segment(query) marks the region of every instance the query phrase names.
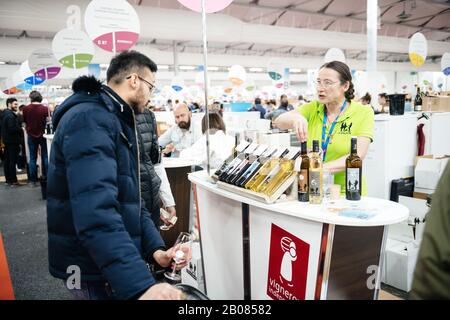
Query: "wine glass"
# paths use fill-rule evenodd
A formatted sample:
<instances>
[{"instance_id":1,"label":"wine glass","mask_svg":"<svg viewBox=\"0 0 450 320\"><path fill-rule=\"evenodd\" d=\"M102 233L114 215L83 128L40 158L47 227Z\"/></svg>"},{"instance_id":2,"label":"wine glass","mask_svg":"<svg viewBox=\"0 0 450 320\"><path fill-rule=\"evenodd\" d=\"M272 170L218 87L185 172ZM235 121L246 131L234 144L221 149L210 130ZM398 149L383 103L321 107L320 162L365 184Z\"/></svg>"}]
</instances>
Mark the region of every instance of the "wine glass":
<instances>
[{"instance_id":1,"label":"wine glass","mask_svg":"<svg viewBox=\"0 0 450 320\"><path fill-rule=\"evenodd\" d=\"M178 237L174 245L175 255L173 259L175 263L174 264L172 271L168 271L164 273L165 277L173 281L177 282L181 282L181 275L176 271L176 267L178 263L184 262L185 258L185 253L186 249L190 250L192 239L192 234L185 232L181 232Z\"/></svg>"}]
</instances>

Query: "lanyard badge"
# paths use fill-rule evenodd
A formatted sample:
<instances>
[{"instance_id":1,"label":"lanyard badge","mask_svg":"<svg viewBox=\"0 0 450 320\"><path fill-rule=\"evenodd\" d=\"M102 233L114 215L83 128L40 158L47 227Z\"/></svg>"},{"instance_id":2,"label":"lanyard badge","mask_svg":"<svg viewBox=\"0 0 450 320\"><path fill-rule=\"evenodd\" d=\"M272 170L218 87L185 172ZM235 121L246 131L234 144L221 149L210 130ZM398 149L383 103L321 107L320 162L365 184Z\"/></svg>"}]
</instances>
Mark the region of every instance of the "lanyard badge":
<instances>
[{"instance_id":1,"label":"lanyard badge","mask_svg":"<svg viewBox=\"0 0 450 320\"><path fill-rule=\"evenodd\" d=\"M331 137L335 126L337 122L339 117L343 111L346 105L347 101L345 99L344 102L342 106L338 115L332 123L332 124L327 136L326 134L327 118L327 111L324 112L323 124L322 131L322 142L323 158L324 163L328 146Z\"/></svg>"}]
</instances>

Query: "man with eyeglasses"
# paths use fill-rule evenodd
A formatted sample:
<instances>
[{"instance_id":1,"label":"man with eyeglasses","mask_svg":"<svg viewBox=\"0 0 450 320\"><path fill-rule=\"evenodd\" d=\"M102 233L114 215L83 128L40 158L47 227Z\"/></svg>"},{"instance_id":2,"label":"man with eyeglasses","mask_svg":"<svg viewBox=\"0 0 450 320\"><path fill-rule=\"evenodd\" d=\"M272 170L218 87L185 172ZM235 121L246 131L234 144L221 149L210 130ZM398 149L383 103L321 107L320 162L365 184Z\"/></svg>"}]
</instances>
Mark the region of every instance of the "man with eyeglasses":
<instances>
[{"instance_id":1,"label":"man with eyeglasses","mask_svg":"<svg viewBox=\"0 0 450 320\"><path fill-rule=\"evenodd\" d=\"M169 267L175 254L174 248L167 249L143 202L140 195L139 152L135 115L143 112L154 87L156 64L144 55L135 51L125 51L113 58L107 71L107 85L103 85L93 77L84 76L75 80L72 86L74 94L66 99L57 109L53 118L54 137L48 174L47 197L47 217L49 241L49 270L54 277L62 279L76 299L181 299L181 291L167 284L157 284L148 267L149 263L156 263L163 267ZM176 267L183 268L190 261L190 251L186 248L186 260Z\"/></svg>"}]
</instances>

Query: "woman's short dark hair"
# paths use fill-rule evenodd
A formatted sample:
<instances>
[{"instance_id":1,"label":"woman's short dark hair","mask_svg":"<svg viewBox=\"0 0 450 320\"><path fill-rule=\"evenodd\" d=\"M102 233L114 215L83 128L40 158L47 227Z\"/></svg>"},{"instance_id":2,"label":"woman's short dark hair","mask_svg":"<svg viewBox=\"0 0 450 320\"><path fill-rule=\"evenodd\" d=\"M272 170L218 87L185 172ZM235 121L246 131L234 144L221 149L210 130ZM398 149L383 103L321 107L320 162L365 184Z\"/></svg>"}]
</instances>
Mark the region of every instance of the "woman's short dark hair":
<instances>
[{"instance_id":1,"label":"woman's short dark hair","mask_svg":"<svg viewBox=\"0 0 450 320\"><path fill-rule=\"evenodd\" d=\"M259 98L255 98L254 103L257 104L261 104L261 99Z\"/></svg>"},{"instance_id":2,"label":"woman's short dark hair","mask_svg":"<svg viewBox=\"0 0 450 320\"><path fill-rule=\"evenodd\" d=\"M209 114L209 129L212 129L221 130L226 133L226 129L225 124L221 116L216 112L212 112L210 113ZM202 120L202 131L203 135L206 132L207 128L206 119L206 115L205 115Z\"/></svg>"},{"instance_id":3,"label":"woman's short dark hair","mask_svg":"<svg viewBox=\"0 0 450 320\"><path fill-rule=\"evenodd\" d=\"M111 61L107 71L107 82L113 81L116 84L120 84L129 73L133 72L137 73L140 69L144 68L148 68L153 73L157 72L157 65L149 58L143 54L137 51L131 50L122 52L114 57Z\"/></svg>"},{"instance_id":4,"label":"woman's short dark hair","mask_svg":"<svg viewBox=\"0 0 450 320\"><path fill-rule=\"evenodd\" d=\"M29 95L30 101L32 102L36 102L41 103L43 99L41 94L37 91L31 91Z\"/></svg>"},{"instance_id":5,"label":"woman's short dark hair","mask_svg":"<svg viewBox=\"0 0 450 320\"><path fill-rule=\"evenodd\" d=\"M341 84L346 84L344 83L349 82L349 87L347 91L345 93L345 99L350 102L354 97L354 86L352 82L352 77L351 72L347 64L344 63L339 61L332 61L322 65L320 69L326 68L331 69L337 72L339 75L340 80Z\"/></svg>"}]
</instances>

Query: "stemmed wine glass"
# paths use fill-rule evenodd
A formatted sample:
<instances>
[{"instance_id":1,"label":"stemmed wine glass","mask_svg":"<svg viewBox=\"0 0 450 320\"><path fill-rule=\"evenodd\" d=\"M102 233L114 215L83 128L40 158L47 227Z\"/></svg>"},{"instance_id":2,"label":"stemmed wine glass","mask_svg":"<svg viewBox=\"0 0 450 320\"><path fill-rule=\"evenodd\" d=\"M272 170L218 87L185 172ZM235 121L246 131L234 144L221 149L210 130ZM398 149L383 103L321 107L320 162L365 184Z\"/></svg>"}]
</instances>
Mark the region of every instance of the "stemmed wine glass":
<instances>
[{"instance_id":1,"label":"stemmed wine glass","mask_svg":"<svg viewBox=\"0 0 450 320\"><path fill-rule=\"evenodd\" d=\"M173 259L175 263L174 264L172 271L168 271L164 273L165 277L173 281L177 282L181 281L181 276L176 270L176 266L185 260L185 254L191 250L192 234L185 232L181 232L178 237L174 245L175 255Z\"/></svg>"}]
</instances>

